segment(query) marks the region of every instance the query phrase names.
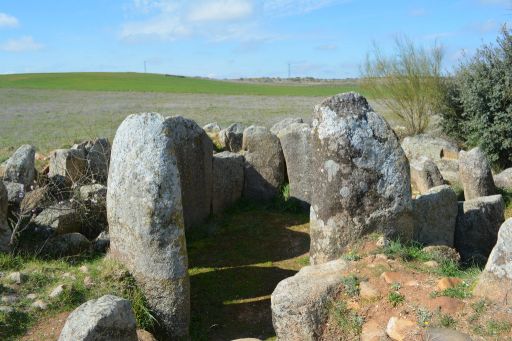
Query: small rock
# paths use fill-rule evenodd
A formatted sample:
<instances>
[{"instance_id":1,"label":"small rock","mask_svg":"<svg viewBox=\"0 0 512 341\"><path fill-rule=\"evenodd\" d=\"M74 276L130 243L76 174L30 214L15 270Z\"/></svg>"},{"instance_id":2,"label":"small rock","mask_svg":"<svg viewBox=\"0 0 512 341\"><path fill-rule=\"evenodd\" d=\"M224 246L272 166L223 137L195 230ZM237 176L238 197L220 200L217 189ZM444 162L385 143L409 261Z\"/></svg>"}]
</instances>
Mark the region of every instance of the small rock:
<instances>
[{"instance_id":1,"label":"small rock","mask_svg":"<svg viewBox=\"0 0 512 341\"><path fill-rule=\"evenodd\" d=\"M378 298L380 295L377 289L373 287L370 283L366 282L360 282L360 294L359 294L361 298L370 300Z\"/></svg>"},{"instance_id":2,"label":"small rock","mask_svg":"<svg viewBox=\"0 0 512 341\"><path fill-rule=\"evenodd\" d=\"M454 248L443 245L431 245L433 246L428 246L423 248L422 251L425 252L431 256L436 257L436 259L442 260L446 260L451 261L457 264L460 260L460 256L459 254Z\"/></svg>"},{"instance_id":3,"label":"small rock","mask_svg":"<svg viewBox=\"0 0 512 341\"><path fill-rule=\"evenodd\" d=\"M389 244L389 240L383 236L380 236L377 241L376 244L377 247L384 247L388 245Z\"/></svg>"},{"instance_id":4,"label":"small rock","mask_svg":"<svg viewBox=\"0 0 512 341\"><path fill-rule=\"evenodd\" d=\"M48 306L49 305L45 302L41 300L37 300L31 304L31 307L41 310L46 310Z\"/></svg>"},{"instance_id":5,"label":"small rock","mask_svg":"<svg viewBox=\"0 0 512 341\"><path fill-rule=\"evenodd\" d=\"M295 117L293 118L286 118L274 124L270 129L270 130L273 134L278 135L280 132L282 130L295 123L295 124L299 124L303 123L303 119L299 117Z\"/></svg>"},{"instance_id":6,"label":"small rock","mask_svg":"<svg viewBox=\"0 0 512 341\"><path fill-rule=\"evenodd\" d=\"M89 272L89 268L85 265L83 265L78 269L83 273L87 273Z\"/></svg>"},{"instance_id":7,"label":"small rock","mask_svg":"<svg viewBox=\"0 0 512 341\"><path fill-rule=\"evenodd\" d=\"M386 331L387 335L393 340L398 341L414 340L418 340L421 334L421 331L416 322L398 318L399 317L391 317L387 324Z\"/></svg>"},{"instance_id":8,"label":"small rock","mask_svg":"<svg viewBox=\"0 0 512 341\"><path fill-rule=\"evenodd\" d=\"M388 284L398 283L402 283L404 281L403 276L403 274L399 272L383 272L380 277Z\"/></svg>"},{"instance_id":9,"label":"small rock","mask_svg":"<svg viewBox=\"0 0 512 341\"><path fill-rule=\"evenodd\" d=\"M31 294L29 294L25 297L30 300L35 300L37 298L37 294L33 293Z\"/></svg>"},{"instance_id":10,"label":"small rock","mask_svg":"<svg viewBox=\"0 0 512 341\"><path fill-rule=\"evenodd\" d=\"M8 314L9 313L14 312L14 308L9 306L0 306L0 312Z\"/></svg>"},{"instance_id":11,"label":"small rock","mask_svg":"<svg viewBox=\"0 0 512 341\"><path fill-rule=\"evenodd\" d=\"M443 278L438 281L436 288L438 291L442 291L447 289L456 287L457 286L463 282L462 279L453 277L445 277Z\"/></svg>"},{"instance_id":12,"label":"small rock","mask_svg":"<svg viewBox=\"0 0 512 341\"><path fill-rule=\"evenodd\" d=\"M84 279L84 285L88 288L92 287L94 284L94 283L91 277L90 276L86 276Z\"/></svg>"},{"instance_id":13,"label":"small rock","mask_svg":"<svg viewBox=\"0 0 512 341\"><path fill-rule=\"evenodd\" d=\"M500 188L504 190L512 190L512 168L509 168L494 176L494 182L496 186L496 187Z\"/></svg>"},{"instance_id":14,"label":"small rock","mask_svg":"<svg viewBox=\"0 0 512 341\"><path fill-rule=\"evenodd\" d=\"M18 300L18 296L13 294L9 294L11 295L4 295L1 297L1 301L4 303L9 304L13 304L17 302Z\"/></svg>"},{"instance_id":15,"label":"small rock","mask_svg":"<svg viewBox=\"0 0 512 341\"><path fill-rule=\"evenodd\" d=\"M410 160L411 182L418 191L423 194L427 192L430 188L442 185L444 184L444 180L437 166L430 158L426 157L421 157L417 160Z\"/></svg>"},{"instance_id":16,"label":"small rock","mask_svg":"<svg viewBox=\"0 0 512 341\"><path fill-rule=\"evenodd\" d=\"M152 334L147 331L141 329L137 329L137 333L138 341L158 341Z\"/></svg>"},{"instance_id":17,"label":"small rock","mask_svg":"<svg viewBox=\"0 0 512 341\"><path fill-rule=\"evenodd\" d=\"M427 340L448 341L472 341L471 337L466 334L460 332L453 329L443 328L428 328L426 331L426 336Z\"/></svg>"},{"instance_id":18,"label":"small rock","mask_svg":"<svg viewBox=\"0 0 512 341\"><path fill-rule=\"evenodd\" d=\"M54 288L49 295L50 298L55 298L59 296L63 293L65 289L65 285L61 284Z\"/></svg>"},{"instance_id":19,"label":"small rock","mask_svg":"<svg viewBox=\"0 0 512 341\"><path fill-rule=\"evenodd\" d=\"M437 268L439 265L439 263L435 261L425 261L427 262L422 263L426 266L430 268Z\"/></svg>"},{"instance_id":20,"label":"small rock","mask_svg":"<svg viewBox=\"0 0 512 341\"><path fill-rule=\"evenodd\" d=\"M363 325L361 334L360 339L360 341L380 341L386 339L386 333L384 329L380 326L379 325L377 321L372 320L367 322Z\"/></svg>"},{"instance_id":21,"label":"small rock","mask_svg":"<svg viewBox=\"0 0 512 341\"><path fill-rule=\"evenodd\" d=\"M23 282L26 276L20 272L11 272L7 277L7 278L11 283L20 284Z\"/></svg>"}]
</instances>

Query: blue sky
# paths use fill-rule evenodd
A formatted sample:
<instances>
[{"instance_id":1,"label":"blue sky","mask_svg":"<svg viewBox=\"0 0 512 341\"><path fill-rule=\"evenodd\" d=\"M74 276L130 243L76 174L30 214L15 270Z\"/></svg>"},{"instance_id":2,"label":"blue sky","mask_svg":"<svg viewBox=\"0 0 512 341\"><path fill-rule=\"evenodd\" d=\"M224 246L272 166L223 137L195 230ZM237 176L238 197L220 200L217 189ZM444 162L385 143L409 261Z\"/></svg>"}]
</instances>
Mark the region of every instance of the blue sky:
<instances>
[{"instance_id":1,"label":"blue sky","mask_svg":"<svg viewBox=\"0 0 512 341\"><path fill-rule=\"evenodd\" d=\"M292 76L311 76L325 78L358 77L360 64L374 41L384 49L388 49L397 35L405 34L421 45L432 46L436 41L444 46L446 55L445 66L447 70L457 63L463 52L470 55L480 44L494 41L503 23L512 23L512 0L442 0L420 1L390 0L217 0L78 0L74 1L50 0L0 0L0 73L88 71L143 71L146 60L148 72L229 78L263 76L287 76L289 62Z\"/></svg>"}]
</instances>

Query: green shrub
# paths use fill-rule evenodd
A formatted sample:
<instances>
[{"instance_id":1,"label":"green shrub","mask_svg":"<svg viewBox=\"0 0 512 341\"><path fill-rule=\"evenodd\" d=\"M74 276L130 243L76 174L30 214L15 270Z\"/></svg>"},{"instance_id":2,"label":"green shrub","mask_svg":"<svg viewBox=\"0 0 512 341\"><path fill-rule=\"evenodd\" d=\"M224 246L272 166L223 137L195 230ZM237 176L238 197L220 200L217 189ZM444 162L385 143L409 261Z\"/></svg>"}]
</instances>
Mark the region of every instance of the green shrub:
<instances>
[{"instance_id":1,"label":"green shrub","mask_svg":"<svg viewBox=\"0 0 512 341\"><path fill-rule=\"evenodd\" d=\"M348 308L345 302L341 301L337 302L333 302L330 309L330 313L331 315L337 323L339 328L344 332L345 336L352 340L350 337L354 337L360 334L362 330L362 326L364 322L364 318L357 314Z\"/></svg>"},{"instance_id":2,"label":"green shrub","mask_svg":"<svg viewBox=\"0 0 512 341\"><path fill-rule=\"evenodd\" d=\"M445 133L469 147L479 146L486 154L490 162L497 168L504 168L512 166L512 32L503 26L502 33L495 44L485 45L478 50L474 56L461 64L457 70L454 77L444 82L445 94L443 102L441 125Z\"/></svg>"}]
</instances>

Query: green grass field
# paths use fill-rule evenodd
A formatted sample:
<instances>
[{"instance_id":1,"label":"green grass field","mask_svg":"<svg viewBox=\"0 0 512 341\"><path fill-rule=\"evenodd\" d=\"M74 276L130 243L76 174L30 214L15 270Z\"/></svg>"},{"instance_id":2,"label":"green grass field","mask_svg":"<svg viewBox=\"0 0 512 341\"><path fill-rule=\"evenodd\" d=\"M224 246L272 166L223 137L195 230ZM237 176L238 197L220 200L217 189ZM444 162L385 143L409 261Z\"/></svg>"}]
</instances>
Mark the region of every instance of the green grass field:
<instances>
[{"instance_id":1,"label":"green grass field","mask_svg":"<svg viewBox=\"0 0 512 341\"><path fill-rule=\"evenodd\" d=\"M24 74L0 75L0 88L45 89L98 91L123 91L146 92L189 93L229 95L253 95L276 96L330 96L340 92L355 91L360 90L357 84L328 83L320 85L291 85L259 84L175 76L168 76L160 74L126 73L42 73L40 74Z\"/></svg>"}]
</instances>

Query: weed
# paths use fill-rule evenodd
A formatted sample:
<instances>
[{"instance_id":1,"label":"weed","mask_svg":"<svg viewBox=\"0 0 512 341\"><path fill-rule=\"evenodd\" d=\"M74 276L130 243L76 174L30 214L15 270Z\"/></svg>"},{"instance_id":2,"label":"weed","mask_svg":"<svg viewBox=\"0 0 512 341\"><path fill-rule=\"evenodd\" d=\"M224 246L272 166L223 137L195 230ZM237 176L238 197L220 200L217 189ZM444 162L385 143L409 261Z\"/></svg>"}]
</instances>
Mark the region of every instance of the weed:
<instances>
[{"instance_id":1,"label":"weed","mask_svg":"<svg viewBox=\"0 0 512 341\"><path fill-rule=\"evenodd\" d=\"M431 297L447 296L448 297L462 299L468 298L472 297L472 294L468 284L466 282L462 282L462 283L452 288L449 288L442 291L435 291L431 293Z\"/></svg>"},{"instance_id":2,"label":"weed","mask_svg":"<svg viewBox=\"0 0 512 341\"><path fill-rule=\"evenodd\" d=\"M361 256L356 252L352 250L347 253L343 254L341 258L348 261L357 261L361 259Z\"/></svg>"},{"instance_id":3,"label":"weed","mask_svg":"<svg viewBox=\"0 0 512 341\"><path fill-rule=\"evenodd\" d=\"M425 309L421 308L419 308L416 313L417 315L417 320L419 325L423 327L424 327L428 326L431 322L433 314L429 311Z\"/></svg>"},{"instance_id":4,"label":"weed","mask_svg":"<svg viewBox=\"0 0 512 341\"><path fill-rule=\"evenodd\" d=\"M395 291L397 291L401 289L401 287L400 283L396 282L391 284L391 289Z\"/></svg>"},{"instance_id":5,"label":"weed","mask_svg":"<svg viewBox=\"0 0 512 341\"><path fill-rule=\"evenodd\" d=\"M451 316L447 314L442 314L439 319L439 322L441 326L447 328L451 328L456 324L456 320Z\"/></svg>"},{"instance_id":6,"label":"weed","mask_svg":"<svg viewBox=\"0 0 512 341\"><path fill-rule=\"evenodd\" d=\"M308 255L297 258L296 261L297 263L302 266L306 266L310 265L310 260Z\"/></svg>"},{"instance_id":7,"label":"weed","mask_svg":"<svg viewBox=\"0 0 512 341\"><path fill-rule=\"evenodd\" d=\"M512 328L512 323L507 321L498 321L492 320L487 323L486 327L486 331L487 335L492 336L497 336L501 334L510 332Z\"/></svg>"},{"instance_id":8,"label":"weed","mask_svg":"<svg viewBox=\"0 0 512 341\"><path fill-rule=\"evenodd\" d=\"M410 243L403 243L399 240L395 240L389 242L382 250L383 253L392 258L397 258L407 262L416 260L421 261L427 261L433 258L426 252L422 250L422 246L419 244L414 242Z\"/></svg>"},{"instance_id":9,"label":"weed","mask_svg":"<svg viewBox=\"0 0 512 341\"><path fill-rule=\"evenodd\" d=\"M357 276L353 275L352 275L347 276L342 278L342 282L344 286L345 291L349 296L354 297L359 295L359 290L360 280Z\"/></svg>"},{"instance_id":10,"label":"weed","mask_svg":"<svg viewBox=\"0 0 512 341\"><path fill-rule=\"evenodd\" d=\"M352 336L360 335L364 321L363 317L357 314L348 308L345 302L340 301L338 302L333 302L330 310L331 314L344 334L348 334Z\"/></svg>"},{"instance_id":11,"label":"weed","mask_svg":"<svg viewBox=\"0 0 512 341\"><path fill-rule=\"evenodd\" d=\"M471 304L471 306L475 312L475 313L479 314L479 315L483 313L486 309L487 308L485 299L482 299L478 301Z\"/></svg>"},{"instance_id":12,"label":"weed","mask_svg":"<svg viewBox=\"0 0 512 341\"><path fill-rule=\"evenodd\" d=\"M395 307L405 301L405 297L397 291L390 291L388 295L388 301L393 305L391 306Z\"/></svg>"}]
</instances>

